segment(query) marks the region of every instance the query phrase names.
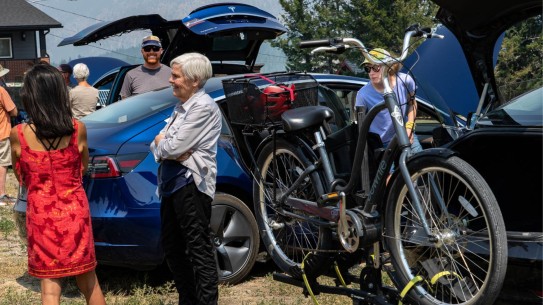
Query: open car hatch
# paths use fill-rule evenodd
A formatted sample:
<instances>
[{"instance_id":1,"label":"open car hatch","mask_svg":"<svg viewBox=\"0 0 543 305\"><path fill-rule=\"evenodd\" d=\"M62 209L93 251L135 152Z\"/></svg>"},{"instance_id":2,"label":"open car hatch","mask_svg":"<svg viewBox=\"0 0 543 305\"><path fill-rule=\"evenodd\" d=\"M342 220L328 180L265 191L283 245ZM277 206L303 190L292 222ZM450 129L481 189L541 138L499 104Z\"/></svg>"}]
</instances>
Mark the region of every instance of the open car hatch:
<instances>
[{"instance_id":1,"label":"open car hatch","mask_svg":"<svg viewBox=\"0 0 543 305\"><path fill-rule=\"evenodd\" d=\"M167 65L175 57L187 52L198 52L206 55L212 62L224 64L228 62L242 63L246 66L253 67L261 45L264 40L273 39L285 32L286 28L272 15L260 9L249 5L228 3L223 3L200 7L181 20L173 20L169 21L157 14L133 16L114 21L98 23L87 28L73 36L66 38L60 42L59 46L74 44L74 46L84 45L110 37L137 30L150 30L155 35L161 38L164 52L160 60Z\"/></svg>"}]
</instances>

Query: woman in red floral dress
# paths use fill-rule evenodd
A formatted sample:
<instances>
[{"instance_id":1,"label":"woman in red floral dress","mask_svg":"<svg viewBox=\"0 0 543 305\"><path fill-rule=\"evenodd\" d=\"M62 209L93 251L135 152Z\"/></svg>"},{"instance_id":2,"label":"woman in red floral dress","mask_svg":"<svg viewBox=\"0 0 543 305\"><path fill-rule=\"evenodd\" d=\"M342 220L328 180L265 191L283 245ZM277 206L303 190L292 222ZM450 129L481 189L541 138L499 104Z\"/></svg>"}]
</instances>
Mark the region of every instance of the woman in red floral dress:
<instances>
[{"instance_id":1,"label":"woman in red floral dress","mask_svg":"<svg viewBox=\"0 0 543 305\"><path fill-rule=\"evenodd\" d=\"M88 163L88 151L85 124L72 118L67 88L59 71L48 64L39 64L34 66L26 73L21 93L22 102L32 121L28 124L20 124L12 129L10 137L13 160L15 164L15 172L19 182L27 188L27 202L26 221L28 245L28 262L29 274L41 279L41 295L43 304L59 304L61 293L61 277L75 276L78 287L84 295L88 304L106 304L95 273L96 261L88 200L82 185L82 174L86 171Z\"/></svg>"}]
</instances>

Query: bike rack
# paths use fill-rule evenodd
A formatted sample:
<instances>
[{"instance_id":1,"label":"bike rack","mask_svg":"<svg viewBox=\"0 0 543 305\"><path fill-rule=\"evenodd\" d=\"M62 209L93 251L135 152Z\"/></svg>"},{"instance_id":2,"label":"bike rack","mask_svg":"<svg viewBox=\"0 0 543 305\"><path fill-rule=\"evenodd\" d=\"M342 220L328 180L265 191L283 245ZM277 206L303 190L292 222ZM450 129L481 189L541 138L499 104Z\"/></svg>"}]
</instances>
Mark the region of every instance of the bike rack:
<instances>
[{"instance_id":1,"label":"bike rack","mask_svg":"<svg viewBox=\"0 0 543 305\"><path fill-rule=\"evenodd\" d=\"M393 299L397 298L398 292L396 288L382 285L380 293L374 293L355 288L341 287L336 281L336 286L325 285L320 284L315 280L311 284L311 288L315 293L317 295L323 293L348 296L353 300L353 304L374 304L387 305L398 304L398 300L391 300L385 296L393 296ZM303 292L306 297L308 296L308 292L305 283L301 280L293 278L285 274L279 273L273 273L273 280L303 288ZM353 280L359 281L359 277L352 277Z\"/></svg>"}]
</instances>

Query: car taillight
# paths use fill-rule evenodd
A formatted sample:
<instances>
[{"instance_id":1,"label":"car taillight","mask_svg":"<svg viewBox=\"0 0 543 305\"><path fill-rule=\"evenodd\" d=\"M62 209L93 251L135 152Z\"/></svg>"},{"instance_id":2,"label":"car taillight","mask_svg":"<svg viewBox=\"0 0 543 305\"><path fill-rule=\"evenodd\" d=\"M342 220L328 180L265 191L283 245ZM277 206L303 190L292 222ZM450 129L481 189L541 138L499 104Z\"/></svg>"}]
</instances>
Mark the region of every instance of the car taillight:
<instances>
[{"instance_id":1,"label":"car taillight","mask_svg":"<svg viewBox=\"0 0 543 305\"><path fill-rule=\"evenodd\" d=\"M121 172L118 167L114 158L109 156L98 156L94 157L89 165L89 173L91 178L112 178L121 176Z\"/></svg>"},{"instance_id":2,"label":"car taillight","mask_svg":"<svg viewBox=\"0 0 543 305\"><path fill-rule=\"evenodd\" d=\"M122 176L124 174L131 172L149 153L136 153L132 154L126 154L114 156L94 156L89 164L89 170L90 178L113 178Z\"/></svg>"},{"instance_id":3,"label":"car taillight","mask_svg":"<svg viewBox=\"0 0 543 305\"><path fill-rule=\"evenodd\" d=\"M116 159L118 162L120 170L123 174L131 172L140 162L144 160L149 153L147 152L145 153L140 153L126 154L118 155L117 154Z\"/></svg>"}]
</instances>

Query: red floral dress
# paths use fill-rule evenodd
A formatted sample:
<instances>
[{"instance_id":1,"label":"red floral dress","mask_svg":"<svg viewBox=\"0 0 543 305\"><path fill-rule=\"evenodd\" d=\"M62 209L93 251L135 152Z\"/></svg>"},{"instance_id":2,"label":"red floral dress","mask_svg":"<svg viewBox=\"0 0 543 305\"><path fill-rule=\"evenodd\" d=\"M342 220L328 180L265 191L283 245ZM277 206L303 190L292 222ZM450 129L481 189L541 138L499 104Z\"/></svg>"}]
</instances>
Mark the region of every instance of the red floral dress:
<instances>
[{"instance_id":1,"label":"red floral dress","mask_svg":"<svg viewBox=\"0 0 543 305\"><path fill-rule=\"evenodd\" d=\"M26 216L28 263L29 274L38 278L56 278L81 274L93 270L96 266L96 262L90 214L87 197L82 185L81 168L81 158L78 148L77 138L78 132L78 123L74 121L75 130L71 137L69 145L65 148L47 151L37 151L30 149L24 137L21 124L17 126L21 147L21 155L16 167L23 183L27 189L27 205Z\"/></svg>"}]
</instances>

